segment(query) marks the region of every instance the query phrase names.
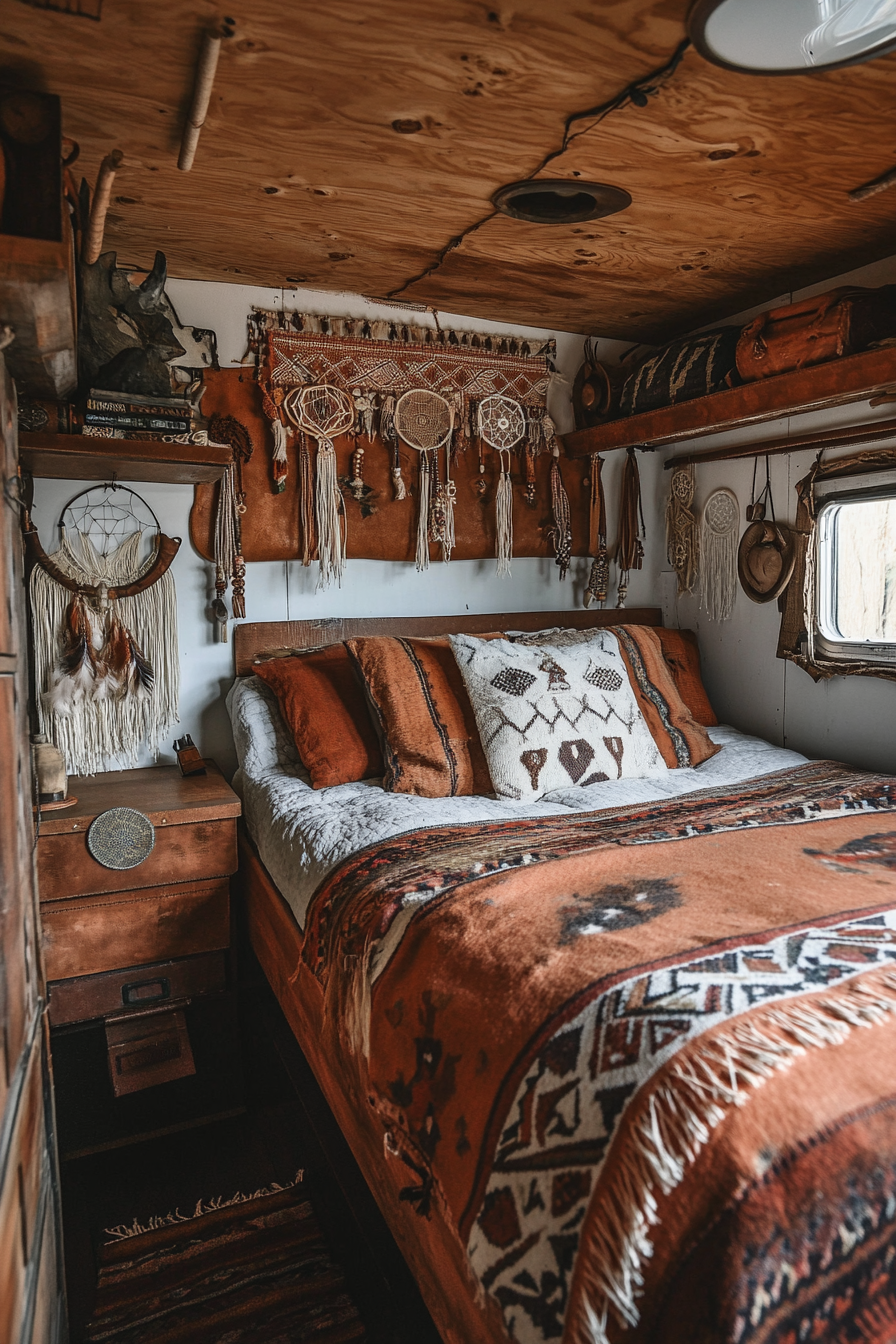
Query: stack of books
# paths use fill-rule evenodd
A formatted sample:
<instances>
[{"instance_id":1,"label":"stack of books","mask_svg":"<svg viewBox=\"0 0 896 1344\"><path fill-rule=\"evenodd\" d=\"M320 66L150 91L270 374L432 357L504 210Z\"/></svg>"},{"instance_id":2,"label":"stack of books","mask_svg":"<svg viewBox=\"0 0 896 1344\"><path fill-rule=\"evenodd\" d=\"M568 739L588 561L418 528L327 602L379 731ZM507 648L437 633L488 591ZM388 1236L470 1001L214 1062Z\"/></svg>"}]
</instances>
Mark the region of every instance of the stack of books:
<instances>
[{"instance_id":1,"label":"stack of books","mask_svg":"<svg viewBox=\"0 0 896 1344\"><path fill-rule=\"evenodd\" d=\"M123 392L91 389L88 395L84 416L83 433L97 437L132 438L159 437L191 435L204 428L206 424L196 405L187 397L153 397Z\"/></svg>"}]
</instances>

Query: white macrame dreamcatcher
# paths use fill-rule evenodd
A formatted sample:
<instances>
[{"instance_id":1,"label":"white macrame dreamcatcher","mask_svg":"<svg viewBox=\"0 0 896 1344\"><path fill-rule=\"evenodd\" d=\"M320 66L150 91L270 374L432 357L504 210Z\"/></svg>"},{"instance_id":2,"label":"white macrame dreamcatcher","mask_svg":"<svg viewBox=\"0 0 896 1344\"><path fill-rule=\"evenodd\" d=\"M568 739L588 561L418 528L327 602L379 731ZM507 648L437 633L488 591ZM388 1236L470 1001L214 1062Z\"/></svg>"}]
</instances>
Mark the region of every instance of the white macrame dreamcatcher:
<instances>
[{"instance_id":1,"label":"white macrame dreamcatcher","mask_svg":"<svg viewBox=\"0 0 896 1344\"><path fill-rule=\"evenodd\" d=\"M29 558L35 561L29 584L34 644L34 669L40 726L63 753L69 774L93 774L112 765L136 767L140 745L145 744L156 757L167 732L178 720L179 672L176 596L170 564L181 542L163 535L153 511L137 493L109 484L89 488L69 502L60 519L60 546L52 555L46 555L28 517L25 536Z\"/></svg>"},{"instance_id":2,"label":"white macrame dreamcatcher","mask_svg":"<svg viewBox=\"0 0 896 1344\"><path fill-rule=\"evenodd\" d=\"M429 539L441 545L442 560L449 561L455 544L454 516L456 488L450 474L450 444L455 422L454 410L448 401L440 394L424 389L412 389L399 397L394 410L394 430L400 441L420 454L416 569L421 571L429 568ZM439 480L438 452L447 445L444 483Z\"/></svg>"},{"instance_id":3,"label":"white macrame dreamcatcher","mask_svg":"<svg viewBox=\"0 0 896 1344\"><path fill-rule=\"evenodd\" d=\"M315 439L318 445L315 496L315 517L319 563L319 587L327 587L334 578L340 587L346 559L345 514L338 482L334 438L351 430L355 423L356 409L352 398L341 389L323 384L315 384L291 390L284 399L284 410L295 425L304 433Z\"/></svg>"},{"instance_id":4,"label":"white macrame dreamcatcher","mask_svg":"<svg viewBox=\"0 0 896 1344\"><path fill-rule=\"evenodd\" d=\"M496 393L483 399L478 406L478 436L499 453L500 472L496 496L496 541L497 575L510 576L513 544L512 490L510 472L510 454L524 439L526 432L526 418L522 405L513 399Z\"/></svg>"},{"instance_id":5,"label":"white macrame dreamcatcher","mask_svg":"<svg viewBox=\"0 0 896 1344\"><path fill-rule=\"evenodd\" d=\"M739 520L739 510L737 498L729 488L719 488L710 494L704 505L700 543L700 602L711 620L720 621L729 619L733 610L737 586L737 555Z\"/></svg>"}]
</instances>

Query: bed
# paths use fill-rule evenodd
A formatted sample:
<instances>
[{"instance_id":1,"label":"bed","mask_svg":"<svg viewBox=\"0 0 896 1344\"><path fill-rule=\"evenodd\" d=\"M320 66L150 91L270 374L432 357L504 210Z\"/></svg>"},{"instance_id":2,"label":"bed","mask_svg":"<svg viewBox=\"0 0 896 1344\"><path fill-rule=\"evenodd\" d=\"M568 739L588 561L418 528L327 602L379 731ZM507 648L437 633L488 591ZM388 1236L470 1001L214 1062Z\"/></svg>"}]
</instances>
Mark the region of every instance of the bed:
<instances>
[{"instance_id":1,"label":"bed","mask_svg":"<svg viewBox=\"0 0 896 1344\"><path fill-rule=\"evenodd\" d=\"M313 791L269 689L251 674L261 653L343 640L359 630L418 635L635 621L658 625L659 612L516 615L238 627L237 681L228 698L240 766L234 782L245 802L242 883L253 947L447 1343L562 1340L570 1344L791 1344L809 1340L884 1344L896 1335L896 780L805 758L722 726L708 730L722 750L699 767L557 791L524 808L484 797L434 799L388 794L371 780Z\"/></svg>"}]
</instances>

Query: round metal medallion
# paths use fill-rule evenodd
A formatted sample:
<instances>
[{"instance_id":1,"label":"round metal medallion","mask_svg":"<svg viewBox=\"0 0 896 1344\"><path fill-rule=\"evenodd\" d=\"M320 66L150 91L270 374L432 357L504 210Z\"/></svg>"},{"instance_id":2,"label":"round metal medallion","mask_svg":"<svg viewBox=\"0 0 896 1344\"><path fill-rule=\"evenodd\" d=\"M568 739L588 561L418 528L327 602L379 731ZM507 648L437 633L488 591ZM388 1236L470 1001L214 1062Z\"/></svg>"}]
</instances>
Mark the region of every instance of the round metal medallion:
<instances>
[{"instance_id":1,"label":"round metal medallion","mask_svg":"<svg viewBox=\"0 0 896 1344\"><path fill-rule=\"evenodd\" d=\"M92 856L103 866L110 869L123 870L134 868L143 862L153 850L155 841L155 830L148 817L133 808L119 807L108 810L96 817L89 828L87 835L87 845Z\"/></svg>"}]
</instances>

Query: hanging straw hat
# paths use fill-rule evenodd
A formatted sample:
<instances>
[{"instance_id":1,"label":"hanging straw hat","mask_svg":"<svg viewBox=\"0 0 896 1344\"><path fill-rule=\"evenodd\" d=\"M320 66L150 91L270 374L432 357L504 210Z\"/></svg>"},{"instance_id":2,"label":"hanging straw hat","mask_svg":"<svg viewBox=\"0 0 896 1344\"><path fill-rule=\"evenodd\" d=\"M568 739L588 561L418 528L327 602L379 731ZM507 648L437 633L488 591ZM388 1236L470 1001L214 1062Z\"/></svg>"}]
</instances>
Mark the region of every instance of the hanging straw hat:
<instances>
[{"instance_id":1,"label":"hanging straw hat","mask_svg":"<svg viewBox=\"0 0 896 1344\"><path fill-rule=\"evenodd\" d=\"M790 581L795 566L795 550L790 529L775 522L760 519L751 523L742 536L738 551L738 575L742 588L750 599L757 603L765 603L777 599Z\"/></svg>"}]
</instances>

